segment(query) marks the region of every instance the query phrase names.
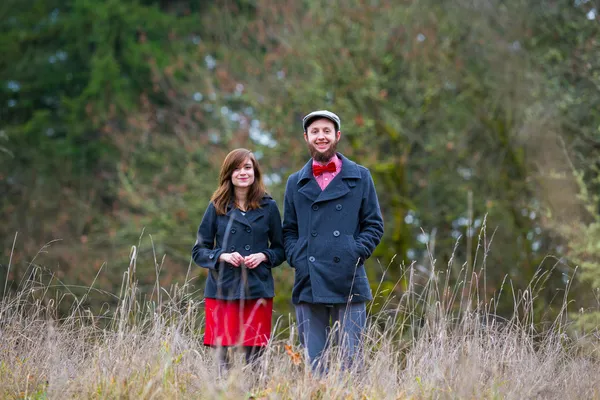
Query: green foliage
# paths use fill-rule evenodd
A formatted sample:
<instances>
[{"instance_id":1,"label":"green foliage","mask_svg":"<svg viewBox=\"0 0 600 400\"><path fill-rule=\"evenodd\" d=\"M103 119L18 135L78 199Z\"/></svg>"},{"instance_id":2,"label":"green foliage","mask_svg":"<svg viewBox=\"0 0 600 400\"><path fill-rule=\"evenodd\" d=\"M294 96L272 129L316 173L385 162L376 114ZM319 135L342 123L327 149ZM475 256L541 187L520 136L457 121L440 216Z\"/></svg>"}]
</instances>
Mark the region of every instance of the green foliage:
<instances>
[{"instance_id":1,"label":"green foliage","mask_svg":"<svg viewBox=\"0 0 600 400\"><path fill-rule=\"evenodd\" d=\"M179 52L194 46L186 40L193 31L186 19L159 9L157 0L144 6L138 2L96 1L79 0L66 2L38 1L16 2L6 10L0 26L3 56L0 66L2 89L0 93L0 110L3 159L8 154L8 161L0 164L0 190L3 194L0 205L3 217L2 234L2 259L7 259L15 232L20 232L10 280L17 282L27 275L28 259L49 241L59 239L43 262L53 269L60 263L59 276L74 274L69 270L89 263L92 270L100 266L99 259L112 255L110 246L102 245L119 226L119 222L111 215L117 204L117 162L121 156L119 132L127 125L127 119L146 102L164 103L163 92L154 87L153 71L161 69L174 60ZM79 277L85 279L96 272L79 273ZM90 236L96 241L87 242Z\"/></svg>"},{"instance_id":2,"label":"green foliage","mask_svg":"<svg viewBox=\"0 0 600 400\"><path fill-rule=\"evenodd\" d=\"M593 304L588 285L599 286L600 144L600 50L598 16L590 2L518 1L480 3L465 0L404 2L376 1L231 2L78 0L13 2L0 7L0 120L0 168L2 259L8 259L15 232L19 232L10 280L14 283L27 276L28 262L45 243L60 238L38 260L67 282L90 281L105 260L109 260L109 272L97 284L111 292L118 285L129 246L141 240L141 284L150 296L156 267L164 285L181 282L188 272L190 250L224 155L235 146L254 149L268 178L268 188L281 206L285 179L309 158L301 132L301 117L312 109L329 108L343 117L341 151L372 170L386 224L386 236L367 266L373 282L398 299L406 292L405 266L411 265L426 275L433 264L438 271L449 267L450 281L471 274L478 276L482 303L503 291L496 312L504 315L512 309L513 300L541 270L545 278L537 293L544 301L547 320L563 306L555 289L574 277L572 265L581 265L583 281L575 282L573 310ZM292 271L276 269L278 313L288 312ZM569 265L546 255L568 256Z\"/></svg>"},{"instance_id":3,"label":"green foliage","mask_svg":"<svg viewBox=\"0 0 600 400\"><path fill-rule=\"evenodd\" d=\"M586 1L577 6L566 7L550 3L539 12L534 22L539 34L528 42L532 52L539 60L539 68L543 71L546 82L543 90L547 96L539 106L538 115L545 130L541 145L547 155L538 157L540 175L538 196L548 208L548 217L545 224L559 235L566 249L565 254L573 264L579 266L582 280L588 284L582 294L586 300L579 306L584 309L598 310L597 292L600 285L600 218L600 117L600 92L598 85L600 77L600 43L597 38L600 32L597 11ZM577 313L581 325L586 328L596 329L598 316Z\"/></svg>"},{"instance_id":4,"label":"green foliage","mask_svg":"<svg viewBox=\"0 0 600 400\"><path fill-rule=\"evenodd\" d=\"M454 256L472 268L476 257L478 239L475 233L486 215L492 226L485 243L494 231L494 246L487 259L486 293L497 292L507 275L518 284L530 281L546 253L555 251L555 241L542 230L543 199L536 198L530 178L536 174L536 149L532 140L538 132L533 120L538 103L553 98L536 96L545 86L543 71L525 47L528 37L545 34L535 31L539 7L522 2L511 2L511 7L486 8L459 1L444 5L434 2L422 2L406 7L383 1L372 6L312 1L309 6L268 4L255 10L262 20L244 24L241 16L238 30L225 37L230 52L223 54L223 61L252 94L248 98L267 131L274 132L278 145L270 157L275 157L284 149L287 156L276 169L285 177L306 159L299 123L301 115L315 108L330 108L342 115L342 151L372 169L386 222L386 237L375 255L385 266L396 254L406 264L415 258L420 265L427 257L426 245L433 249L440 269ZM375 281L382 275L375 258L369 268ZM402 270L393 266L385 279L396 282ZM560 283L560 274L573 272L563 270L553 274L549 287ZM498 311L511 307L510 293ZM454 244L458 234L464 238L455 252ZM548 301L556 295L550 291ZM550 271L553 265L542 265Z\"/></svg>"}]
</instances>

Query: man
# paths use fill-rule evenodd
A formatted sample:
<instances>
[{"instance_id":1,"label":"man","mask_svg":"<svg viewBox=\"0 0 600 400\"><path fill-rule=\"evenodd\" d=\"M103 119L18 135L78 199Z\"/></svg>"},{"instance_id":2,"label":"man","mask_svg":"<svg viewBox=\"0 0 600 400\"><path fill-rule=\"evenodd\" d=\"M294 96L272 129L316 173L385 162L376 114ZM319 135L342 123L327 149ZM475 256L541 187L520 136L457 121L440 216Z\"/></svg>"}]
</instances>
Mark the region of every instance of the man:
<instances>
[{"instance_id":1,"label":"man","mask_svg":"<svg viewBox=\"0 0 600 400\"><path fill-rule=\"evenodd\" d=\"M322 110L312 112L303 118L304 137L312 157L303 168L290 176L287 182L284 203L283 233L287 261L295 270L295 279L292 296L295 307L300 339L315 370L324 370L324 366L319 364L321 356L327 345L329 333L335 323L337 339L348 362L357 356L360 349L361 335L366 325L366 302L373 299L363 262L369 258L380 241L383 234L383 221L372 177L366 168L353 162L335 151L341 136L339 116L329 111Z\"/></svg>"}]
</instances>

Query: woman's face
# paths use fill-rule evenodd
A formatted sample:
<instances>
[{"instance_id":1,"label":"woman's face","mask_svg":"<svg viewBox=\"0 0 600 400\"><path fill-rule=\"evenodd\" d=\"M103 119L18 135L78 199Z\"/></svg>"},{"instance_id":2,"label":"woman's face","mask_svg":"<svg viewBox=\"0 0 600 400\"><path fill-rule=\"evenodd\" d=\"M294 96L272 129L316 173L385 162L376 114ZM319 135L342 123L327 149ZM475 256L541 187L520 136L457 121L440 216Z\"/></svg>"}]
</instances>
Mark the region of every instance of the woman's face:
<instances>
[{"instance_id":1,"label":"woman's face","mask_svg":"<svg viewBox=\"0 0 600 400\"><path fill-rule=\"evenodd\" d=\"M231 179L234 187L243 188L249 188L254 182L255 177L253 164L249 157L233 171Z\"/></svg>"}]
</instances>

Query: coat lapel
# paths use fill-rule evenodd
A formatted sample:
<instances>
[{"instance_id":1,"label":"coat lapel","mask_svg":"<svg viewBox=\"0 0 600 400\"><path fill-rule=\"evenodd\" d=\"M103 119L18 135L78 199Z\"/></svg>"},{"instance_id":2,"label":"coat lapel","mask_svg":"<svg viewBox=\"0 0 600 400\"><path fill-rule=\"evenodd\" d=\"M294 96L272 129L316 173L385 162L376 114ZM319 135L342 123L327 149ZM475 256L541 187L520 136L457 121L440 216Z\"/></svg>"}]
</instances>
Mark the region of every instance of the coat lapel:
<instances>
[{"instance_id":1,"label":"coat lapel","mask_svg":"<svg viewBox=\"0 0 600 400\"><path fill-rule=\"evenodd\" d=\"M360 179L360 172L356 164L343 156L339 153L337 153L338 157L342 160L342 166L341 171L318 196L314 202L322 202L331 200L342 197L350 191L350 187L356 186L356 180ZM315 185L319 188L317 184L315 180Z\"/></svg>"},{"instance_id":2,"label":"coat lapel","mask_svg":"<svg viewBox=\"0 0 600 400\"><path fill-rule=\"evenodd\" d=\"M267 204L269 199L273 199L270 196L266 195L262 200L260 204L260 208L247 211L245 216L238 210L233 207L233 204L229 203L227 210L227 215L229 218L239 222L245 225L250 226L254 222L264 217L265 213L263 206Z\"/></svg>"},{"instance_id":3,"label":"coat lapel","mask_svg":"<svg viewBox=\"0 0 600 400\"><path fill-rule=\"evenodd\" d=\"M248 226L250 226L250 224L246 217L243 216L239 211L230 204L228 207L227 211L227 215L229 218Z\"/></svg>"},{"instance_id":4,"label":"coat lapel","mask_svg":"<svg viewBox=\"0 0 600 400\"><path fill-rule=\"evenodd\" d=\"M265 211L263 208L260 208L256 209L250 210L246 213L245 218L247 221L246 225L250 225L256 221L264 217L265 213Z\"/></svg>"},{"instance_id":5,"label":"coat lapel","mask_svg":"<svg viewBox=\"0 0 600 400\"><path fill-rule=\"evenodd\" d=\"M305 196L311 201L314 202L319 196L322 192L312 173L312 159L310 159L300 171L299 178L297 183L299 187L298 191Z\"/></svg>"}]
</instances>

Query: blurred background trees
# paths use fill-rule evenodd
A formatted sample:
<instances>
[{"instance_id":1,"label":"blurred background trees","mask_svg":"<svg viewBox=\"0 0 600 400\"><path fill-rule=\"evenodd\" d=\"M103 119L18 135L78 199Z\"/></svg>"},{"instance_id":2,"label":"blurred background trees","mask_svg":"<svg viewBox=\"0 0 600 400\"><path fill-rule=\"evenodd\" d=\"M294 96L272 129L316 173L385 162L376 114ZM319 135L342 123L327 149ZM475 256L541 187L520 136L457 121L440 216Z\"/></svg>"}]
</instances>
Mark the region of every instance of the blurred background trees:
<instances>
[{"instance_id":1,"label":"blurred background trees","mask_svg":"<svg viewBox=\"0 0 600 400\"><path fill-rule=\"evenodd\" d=\"M267 186L282 208L285 180L309 158L302 138L301 117L310 110L328 108L342 117L342 152L372 170L386 223L386 235L368 265L374 287L381 278L385 296L403 294L406 269L411 265L425 278L432 268L427 248L433 255L436 270L445 270L452 258L451 281L478 274L483 301L504 291L496 310L504 316L513 311L513 296L519 296L536 275L545 277L535 293L547 319L559 310L567 281L571 283L572 310L596 307L600 275L600 10L590 1L405 1L191 1L10 1L0 7L0 108L1 276L13 291L37 263L67 285L89 285L101 267L96 286L113 293L118 290L131 245L141 244L138 276L150 297L158 268L162 285L182 284L189 268L195 288L202 290L204 273L190 263L189 253L224 156L233 147L253 148L267 174ZM285 267L277 270L277 313L287 314L293 274Z\"/></svg>"}]
</instances>

